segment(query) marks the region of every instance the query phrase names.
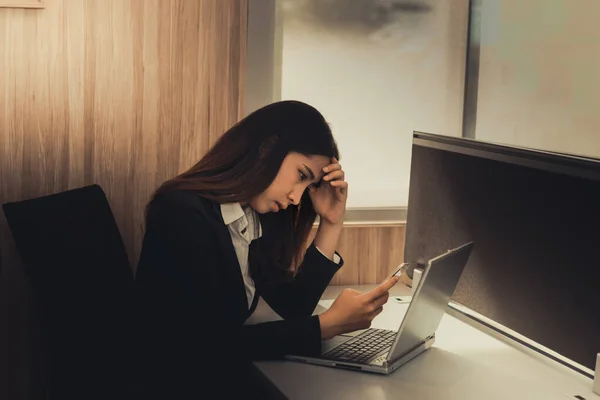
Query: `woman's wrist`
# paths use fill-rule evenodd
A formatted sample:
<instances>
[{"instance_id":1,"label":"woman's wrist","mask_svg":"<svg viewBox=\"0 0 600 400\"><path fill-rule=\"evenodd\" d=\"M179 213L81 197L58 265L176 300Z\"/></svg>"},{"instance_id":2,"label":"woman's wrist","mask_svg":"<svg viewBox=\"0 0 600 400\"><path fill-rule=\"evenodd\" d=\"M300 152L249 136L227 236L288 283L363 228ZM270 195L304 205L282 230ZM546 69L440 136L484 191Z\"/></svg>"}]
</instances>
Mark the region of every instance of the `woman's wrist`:
<instances>
[{"instance_id":1,"label":"woman's wrist","mask_svg":"<svg viewBox=\"0 0 600 400\"><path fill-rule=\"evenodd\" d=\"M328 258L333 259L338 243L339 239L342 229L342 224L332 224L328 222L324 221L320 221L314 241L314 243Z\"/></svg>"},{"instance_id":2,"label":"woman's wrist","mask_svg":"<svg viewBox=\"0 0 600 400\"><path fill-rule=\"evenodd\" d=\"M326 219L320 217L319 222L319 226L332 227L332 228L337 227L341 228L343 225L343 219L341 219L338 221L333 222Z\"/></svg>"},{"instance_id":3,"label":"woman's wrist","mask_svg":"<svg viewBox=\"0 0 600 400\"><path fill-rule=\"evenodd\" d=\"M341 232L341 231L343 227L343 222L333 223L330 222L326 220L320 220L319 222L318 231L323 231L337 233Z\"/></svg>"},{"instance_id":4,"label":"woman's wrist","mask_svg":"<svg viewBox=\"0 0 600 400\"><path fill-rule=\"evenodd\" d=\"M322 340L330 339L339 334L340 333L336 323L335 324L335 319L330 310L328 310L318 315L320 325L321 335Z\"/></svg>"}]
</instances>

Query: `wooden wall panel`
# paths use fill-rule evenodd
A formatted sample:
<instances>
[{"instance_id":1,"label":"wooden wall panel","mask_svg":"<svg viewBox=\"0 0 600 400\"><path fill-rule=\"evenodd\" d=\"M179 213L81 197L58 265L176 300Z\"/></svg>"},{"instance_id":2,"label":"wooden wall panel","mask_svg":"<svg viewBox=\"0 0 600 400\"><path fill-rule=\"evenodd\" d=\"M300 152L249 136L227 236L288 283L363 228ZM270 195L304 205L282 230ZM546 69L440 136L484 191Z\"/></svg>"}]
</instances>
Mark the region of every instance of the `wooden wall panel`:
<instances>
[{"instance_id":1,"label":"wooden wall panel","mask_svg":"<svg viewBox=\"0 0 600 400\"><path fill-rule=\"evenodd\" d=\"M44 10L1 9L0 17L1 46L0 65L0 202L30 198L92 183L99 183L107 193L133 262L137 259L140 236L141 211L151 191L162 181L193 164L226 128L234 124L242 113L245 48L246 1L232 0L48 0Z\"/></svg>"},{"instance_id":2,"label":"wooden wall panel","mask_svg":"<svg viewBox=\"0 0 600 400\"><path fill-rule=\"evenodd\" d=\"M0 8L0 203L31 198L94 183L101 185L107 194L133 266L137 263L142 236L143 209L151 192L163 181L195 163L222 132L243 116L246 45L247 0L45 0L43 10ZM36 398L34 373L30 367L33 344L25 342L33 327L30 295L4 217L0 216L0 399Z\"/></svg>"},{"instance_id":3,"label":"wooden wall panel","mask_svg":"<svg viewBox=\"0 0 600 400\"><path fill-rule=\"evenodd\" d=\"M340 236L338 247L338 251L344 259L344 265L333 278L332 284L342 284L347 285L380 283L392 270L404 261L404 248L406 227L403 223L395 225L345 225ZM311 238L316 234L316 229L313 229Z\"/></svg>"}]
</instances>

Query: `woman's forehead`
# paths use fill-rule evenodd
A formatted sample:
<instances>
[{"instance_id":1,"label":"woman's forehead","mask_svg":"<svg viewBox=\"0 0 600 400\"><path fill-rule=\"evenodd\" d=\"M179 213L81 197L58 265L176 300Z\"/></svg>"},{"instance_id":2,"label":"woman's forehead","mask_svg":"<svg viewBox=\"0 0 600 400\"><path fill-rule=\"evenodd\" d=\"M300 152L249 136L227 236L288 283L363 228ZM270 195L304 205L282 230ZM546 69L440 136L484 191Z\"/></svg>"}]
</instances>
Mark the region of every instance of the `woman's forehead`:
<instances>
[{"instance_id":1,"label":"woman's forehead","mask_svg":"<svg viewBox=\"0 0 600 400\"><path fill-rule=\"evenodd\" d=\"M298 163L302 163L309 164L315 166L319 166L323 167L329 164L330 162L329 158L325 156L319 155L306 155L292 152L288 156L288 160Z\"/></svg>"}]
</instances>

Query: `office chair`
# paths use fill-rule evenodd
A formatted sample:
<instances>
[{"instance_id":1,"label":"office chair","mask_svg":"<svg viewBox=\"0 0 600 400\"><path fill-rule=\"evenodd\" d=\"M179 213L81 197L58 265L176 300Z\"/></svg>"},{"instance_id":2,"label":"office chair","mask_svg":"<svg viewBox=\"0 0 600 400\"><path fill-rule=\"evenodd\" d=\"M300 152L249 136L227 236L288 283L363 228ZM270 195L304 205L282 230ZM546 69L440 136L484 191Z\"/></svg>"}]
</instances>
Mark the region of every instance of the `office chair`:
<instances>
[{"instance_id":1,"label":"office chair","mask_svg":"<svg viewBox=\"0 0 600 400\"><path fill-rule=\"evenodd\" d=\"M59 193L22 201L3 204L3 210L28 279L33 289L42 329L42 336L46 350L47 378L44 387L47 398L97 398L114 395L124 387L128 361L126 357L130 331L129 320L133 276L123 242L105 194L99 185L91 185Z\"/></svg>"}]
</instances>

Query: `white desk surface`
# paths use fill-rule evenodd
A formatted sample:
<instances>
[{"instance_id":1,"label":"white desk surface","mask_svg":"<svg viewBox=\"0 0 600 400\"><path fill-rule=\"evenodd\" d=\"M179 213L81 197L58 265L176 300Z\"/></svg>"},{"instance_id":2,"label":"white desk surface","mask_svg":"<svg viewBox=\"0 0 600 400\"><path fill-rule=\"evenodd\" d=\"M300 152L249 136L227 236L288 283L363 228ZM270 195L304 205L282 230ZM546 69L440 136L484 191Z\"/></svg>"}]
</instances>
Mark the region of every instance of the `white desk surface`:
<instances>
[{"instance_id":1,"label":"white desk surface","mask_svg":"<svg viewBox=\"0 0 600 400\"><path fill-rule=\"evenodd\" d=\"M289 399L401 399L488 400L502 399L553 400L577 399L576 394L587 400L600 400L592 391L592 380L509 339L505 339L477 323L446 313L436 334L436 342L432 348L387 376L304 364L290 361L261 361L254 364L278 390ZM393 317L402 305L391 300L384 307L384 311L373 321L372 328L397 329L400 323ZM343 286L330 286L321 299L332 300L342 290ZM410 288L397 283L390 295L399 296L410 294ZM370 290L374 285L349 286L361 291Z\"/></svg>"}]
</instances>

